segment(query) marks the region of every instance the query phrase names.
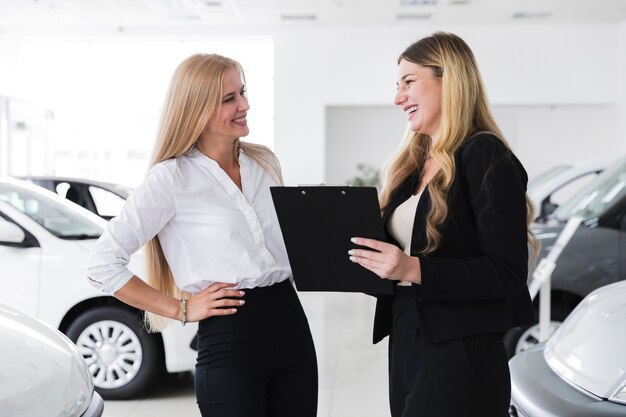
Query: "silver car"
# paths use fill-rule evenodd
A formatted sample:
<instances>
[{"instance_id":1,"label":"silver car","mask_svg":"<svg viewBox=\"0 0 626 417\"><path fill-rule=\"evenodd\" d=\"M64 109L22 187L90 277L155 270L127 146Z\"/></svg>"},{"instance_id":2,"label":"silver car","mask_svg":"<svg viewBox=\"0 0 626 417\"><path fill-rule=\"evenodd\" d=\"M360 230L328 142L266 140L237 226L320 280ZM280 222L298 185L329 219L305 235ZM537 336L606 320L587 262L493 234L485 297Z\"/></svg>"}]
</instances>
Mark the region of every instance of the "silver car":
<instances>
[{"instance_id":1,"label":"silver car","mask_svg":"<svg viewBox=\"0 0 626 417\"><path fill-rule=\"evenodd\" d=\"M98 417L102 415L104 406L103 399L94 389L90 374L83 358L74 344L59 331L4 304L0 304L0 415L7 417L39 417L43 416L58 417Z\"/></svg>"},{"instance_id":2,"label":"silver car","mask_svg":"<svg viewBox=\"0 0 626 417\"><path fill-rule=\"evenodd\" d=\"M626 280L600 288L591 293L582 301L545 344L540 344L515 356L510 362L512 389L512 401L509 413L511 417L601 417L626 416Z\"/></svg>"}]
</instances>

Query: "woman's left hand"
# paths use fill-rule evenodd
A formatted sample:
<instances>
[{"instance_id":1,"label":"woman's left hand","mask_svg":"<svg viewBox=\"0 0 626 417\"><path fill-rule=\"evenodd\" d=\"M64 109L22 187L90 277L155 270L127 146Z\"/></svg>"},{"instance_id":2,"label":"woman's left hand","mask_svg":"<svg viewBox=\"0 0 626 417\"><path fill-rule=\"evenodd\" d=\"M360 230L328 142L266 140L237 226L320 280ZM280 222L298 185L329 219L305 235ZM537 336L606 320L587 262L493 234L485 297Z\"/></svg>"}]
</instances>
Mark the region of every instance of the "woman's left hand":
<instances>
[{"instance_id":1,"label":"woman's left hand","mask_svg":"<svg viewBox=\"0 0 626 417\"><path fill-rule=\"evenodd\" d=\"M355 244L373 249L374 250L357 249L353 249L348 252L350 256L350 260L377 274L380 278L412 282L417 284L421 284L421 271L418 257L412 257L407 255L394 245L377 240L357 237L350 240Z\"/></svg>"}]
</instances>

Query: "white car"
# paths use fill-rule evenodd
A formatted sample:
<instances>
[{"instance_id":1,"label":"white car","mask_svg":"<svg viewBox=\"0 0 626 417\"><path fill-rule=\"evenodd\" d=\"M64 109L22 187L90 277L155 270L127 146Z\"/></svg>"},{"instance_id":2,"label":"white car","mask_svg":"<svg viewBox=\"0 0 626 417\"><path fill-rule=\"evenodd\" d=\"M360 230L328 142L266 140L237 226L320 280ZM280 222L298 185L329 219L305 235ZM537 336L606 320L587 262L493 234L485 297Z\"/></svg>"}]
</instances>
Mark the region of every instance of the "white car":
<instances>
[{"instance_id":1,"label":"white car","mask_svg":"<svg viewBox=\"0 0 626 417\"><path fill-rule=\"evenodd\" d=\"M128 306L92 287L86 278L86 262L89 252L108 223L94 214L40 187L13 178L0 178L0 263L3 272L0 281L0 302L12 306L49 324L67 335L78 347L88 365L96 388L105 399L119 399L133 397L145 389L163 367L169 372L193 371L196 357L195 342L197 323L184 326L175 321L161 333L151 334L145 330L142 312ZM129 268L139 276L145 277L145 259L141 251L131 257Z\"/></svg>"},{"instance_id":2,"label":"white car","mask_svg":"<svg viewBox=\"0 0 626 417\"><path fill-rule=\"evenodd\" d=\"M510 362L512 389L512 400L509 414L513 417L594 417L626 416L626 280L599 288L587 296L568 317L547 342L516 355Z\"/></svg>"},{"instance_id":3,"label":"white car","mask_svg":"<svg viewBox=\"0 0 626 417\"><path fill-rule=\"evenodd\" d=\"M531 179L528 184L527 192L536 209L536 216L539 221L545 221L552 212L585 184L593 179L606 168L611 165L614 159L594 159L596 160L582 161L556 165L546 171Z\"/></svg>"},{"instance_id":4,"label":"white car","mask_svg":"<svg viewBox=\"0 0 626 417\"><path fill-rule=\"evenodd\" d=\"M72 342L57 330L8 306L0 304L0 412L1 416L24 417L101 417L105 402L95 390L89 372L82 356Z\"/></svg>"}]
</instances>

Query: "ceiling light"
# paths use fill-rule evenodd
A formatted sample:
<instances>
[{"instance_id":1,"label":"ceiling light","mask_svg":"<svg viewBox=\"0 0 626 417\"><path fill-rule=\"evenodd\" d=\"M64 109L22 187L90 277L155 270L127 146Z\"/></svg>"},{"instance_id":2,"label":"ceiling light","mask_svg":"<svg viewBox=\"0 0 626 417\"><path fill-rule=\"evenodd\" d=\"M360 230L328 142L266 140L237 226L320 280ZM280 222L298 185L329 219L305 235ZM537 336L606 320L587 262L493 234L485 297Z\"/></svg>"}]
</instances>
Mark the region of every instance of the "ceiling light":
<instances>
[{"instance_id":1,"label":"ceiling light","mask_svg":"<svg viewBox=\"0 0 626 417\"><path fill-rule=\"evenodd\" d=\"M286 21L313 21L317 20L317 16L314 14L285 14L281 15L281 20Z\"/></svg>"},{"instance_id":2,"label":"ceiling light","mask_svg":"<svg viewBox=\"0 0 626 417\"><path fill-rule=\"evenodd\" d=\"M396 19L399 20L427 20L431 19L432 15L429 13L399 13L401 14L397 14Z\"/></svg>"},{"instance_id":3,"label":"ceiling light","mask_svg":"<svg viewBox=\"0 0 626 417\"><path fill-rule=\"evenodd\" d=\"M437 4L437 0L400 0L400 6L436 6Z\"/></svg>"},{"instance_id":4,"label":"ceiling light","mask_svg":"<svg viewBox=\"0 0 626 417\"><path fill-rule=\"evenodd\" d=\"M551 17L552 13L550 12L515 12L512 17L514 19L522 20L527 19L547 19L547 18Z\"/></svg>"}]
</instances>

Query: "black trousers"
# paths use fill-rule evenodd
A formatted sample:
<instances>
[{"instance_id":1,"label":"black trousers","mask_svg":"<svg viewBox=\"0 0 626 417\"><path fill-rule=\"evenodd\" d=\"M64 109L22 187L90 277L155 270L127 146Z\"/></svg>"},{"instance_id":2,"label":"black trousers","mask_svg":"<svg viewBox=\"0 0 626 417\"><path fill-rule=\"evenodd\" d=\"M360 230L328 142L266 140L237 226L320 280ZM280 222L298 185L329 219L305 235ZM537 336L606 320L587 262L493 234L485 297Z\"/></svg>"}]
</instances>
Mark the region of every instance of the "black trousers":
<instances>
[{"instance_id":1,"label":"black trousers","mask_svg":"<svg viewBox=\"0 0 626 417\"><path fill-rule=\"evenodd\" d=\"M496 334L477 335L435 343L425 344L420 332L416 307L415 292L412 287L397 287L393 305L393 322L389 347L389 371L390 405L392 417L507 417L510 398L510 377L506 352L500 336Z\"/></svg>"},{"instance_id":2,"label":"black trousers","mask_svg":"<svg viewBox=\"0 0 626 417\"><path fill-rule=\"evenodd\" d=\"M245 290L245 304L233 315L207 318L199 323L198 338L198 356L196 368L195 385L197 401L203 417L315 417L317 410L318 382L316 355L308 323L298 297L291 284L288 280L271 286Z\"/></svg>"}]
</instances>

